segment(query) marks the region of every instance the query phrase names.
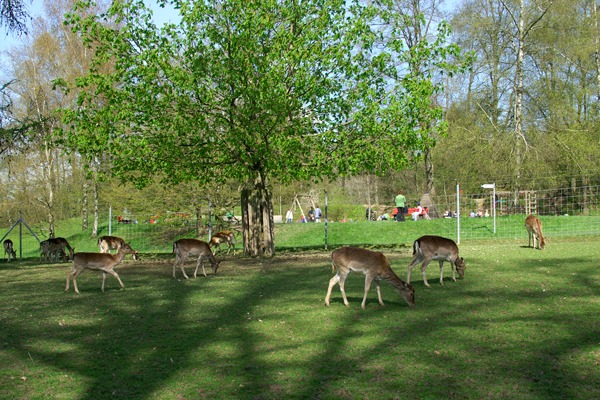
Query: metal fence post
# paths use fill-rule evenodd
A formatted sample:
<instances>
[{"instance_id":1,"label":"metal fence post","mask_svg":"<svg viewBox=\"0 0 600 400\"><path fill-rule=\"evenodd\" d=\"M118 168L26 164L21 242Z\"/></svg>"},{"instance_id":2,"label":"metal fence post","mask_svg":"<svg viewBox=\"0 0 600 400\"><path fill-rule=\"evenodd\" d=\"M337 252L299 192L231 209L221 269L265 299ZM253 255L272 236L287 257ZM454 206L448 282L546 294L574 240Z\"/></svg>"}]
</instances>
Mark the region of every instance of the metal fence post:
<instances>
[{"instance_id":1,"label":"metal fence post","mask_svg":"<svg viewBox=\"0 0 600 400\"><path fill-rule=\"evenodd\" d=\"M212 223L211 210L212 204L210 198L209 201L209 210L208 214L209 226L209 237L208 239L210 243L212 232Z\"/></svg>"},{"instance_id":2,"label":"metal fence post","mask_svg":"<svg viewBox=\"0 0 600 400\"><path fill-rule=\"evenodd\" d=\"M327 250L328 230L328 192L323 189L325 193L325 250Z\"/></svg>"},{"instance_id":3,"label":"metal fence post","mask_svg":"<svg viewBox=\"0 0 600 400\"><path fill-rule=\"evenodd\" d=\"M460 198L460 194L459 183L457 182L456 192L457 200L457 244L460 244Z\"/></svg>"}]
</instances>

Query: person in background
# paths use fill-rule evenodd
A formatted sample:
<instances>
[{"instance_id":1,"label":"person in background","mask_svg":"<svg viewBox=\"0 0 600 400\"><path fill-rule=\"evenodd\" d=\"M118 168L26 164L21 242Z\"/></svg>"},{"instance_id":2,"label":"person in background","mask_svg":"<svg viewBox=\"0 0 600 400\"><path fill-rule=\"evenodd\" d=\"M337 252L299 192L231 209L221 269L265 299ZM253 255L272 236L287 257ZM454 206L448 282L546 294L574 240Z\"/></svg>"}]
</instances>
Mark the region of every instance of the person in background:
<instances>
[{"instance_id":1,"label":"person in background","mask_svg":"<svg viewBox=\"0 0 600 400\"><path fill-rule=\"evenodd\" d=\"M311 206L309 211L308 214L308 221L311 222L315 222L314 211L313 207Z\"/></svg>"},{"instance_id":2,"label":"person in background","mask_svg":"<svg viewBox=\"0 0 600 400\"><path fill-rule=\"evenodd\" d=\"M406 211L405 208L406 200L405 195L404 197L401 190L400 190L395 198L395 204L398 210L398 212L396 216L396 221L403 222L405 221L405 215Z\"/></svg>"},{"instance_id":3,"label":"person in background","mask_svg":"<svg viewBox=\"0 0 600 400\"><path fill-rule=\"evenodd\" d=\"M412 219L415 221L417 221L419 216L421 213L423 209L422 208L420 205L420 202L417 202L417 207L416 211L412 213Z\"/></svg>"},{"instance_id":4,"label":"person in background","mask_svg":"<svg viewBox=\"0 0 600 400\"><path fill-rule=\"evenodd\" d=\"M293 213L291 208L287 211L286 216L286 223L293 223Z\"/></svg>"},{"instance_id":5,"label":"person in background","mask_svg":"<svg viewBox=\"0 0 600 400\"><path fill-rule=\"evenodd\" d=\"M315 219L317 223L321 222L322 214L322 212L318 205L317 204L314 213Z\"/></svg>"}]
</instances>

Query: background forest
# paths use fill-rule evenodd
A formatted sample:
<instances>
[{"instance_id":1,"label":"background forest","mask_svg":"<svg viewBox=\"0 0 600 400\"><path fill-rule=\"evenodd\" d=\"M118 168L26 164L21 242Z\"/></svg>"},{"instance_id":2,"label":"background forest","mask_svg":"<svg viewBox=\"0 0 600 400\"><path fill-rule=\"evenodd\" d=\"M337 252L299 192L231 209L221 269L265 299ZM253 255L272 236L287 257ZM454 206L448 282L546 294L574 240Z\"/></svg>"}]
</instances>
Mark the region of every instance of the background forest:
<instances>
[{"instance_id":1,"label":"background forest","mask_svg":"<svg viewBox=\"0 0 600 400\"><path fill-rule=\"evenodd\" d=\"M478 193L481 184L494 182L503 189L544 189L599 184L600 129L598 125L600 98L600 32L596 1L515 1L486 0L458 1L448 4L433 0L395 2L395 13L414 17L422 15L425 23L418 29L405 29L404 39L408 45L431 38L440 21L447 21L452 30L451 41L475 56L468 72L442 78L445 91L436 96L435 103L443 109L448 128L447 136L432 134L433 141L424 151L411 154L411 164L406 169L381 175L367 174L338 178L332 181L306 180L289 183L271 182L275 215L284 212L296 193L313 192L323 200L323 189L328 191L330 197L349 204L391 204L398 189L402 189L412 204L424 193L453 194L458 181L465 191ZM106 212L109 206L134 213L152 213L158 210L191 211L204 206L209 197L217 209L232 209L238 205L242 182L231 180L224 184L201 187L193 183L165 186L157 176L154 183L140 190L110 175L111 156L89 160L72 151L55 133L63 127L58 111L74 103L74 94L54 88L55 79L74 80L90 68L91 52L64 22L64 15L73 8L73 0L44 1L44 16L34 19L27 35L21 35L19 44L2 51L2 95L0 181L0 226L11 226L21 211L28 223L40 223L43 236L53 235L55 220L82 216L82 230L91 229L94 236L96 227L86 225L91 216ZM98 10L106 6L99 2Z\"/></svg>"}]
</instances>

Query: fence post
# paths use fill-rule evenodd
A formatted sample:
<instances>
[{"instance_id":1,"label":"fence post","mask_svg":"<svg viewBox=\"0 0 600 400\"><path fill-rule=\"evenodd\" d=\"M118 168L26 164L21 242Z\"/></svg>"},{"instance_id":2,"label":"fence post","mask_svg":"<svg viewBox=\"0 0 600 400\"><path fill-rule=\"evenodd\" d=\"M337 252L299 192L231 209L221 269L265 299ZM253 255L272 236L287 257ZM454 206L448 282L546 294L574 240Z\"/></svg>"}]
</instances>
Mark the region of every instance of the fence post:
<instances>
[{"instance_id":1,"label":"fence post","mask_svg":"<svg viewBox=\"0 0 600 400\"><path fill-rule=\"evenodd\" d=\"M328 194L326 190L324 189L323 189L325 193L325 250L327 250L328 230Z\"/></svg>"},{"instance_id":2,"label":"fence post","mask_svg":"<svg viewBox=\"0 0 600 400\"><path fill-rule=\"evenodd\" d=\"M457 244L460 244L460 194L459 183L457 182L456 192L457 200Z\"/></svg>"},{"instance_id":3,"label":"fence post","mask_svg":"<svg viewBox=\"0 0 600 400\"><path fill-rule=\"evenodd\" d=\"M208 214L209 226L209 237L208 239L210 243L212 232L212 223L211 210L212 204L210 198L209 201L209 210Z\"/></svg>"},{"instance_id":4,"label":"fence post","mask_svg":"<svg viewBox=\"0 0 600 400\"><path fill-rule=\"evenodd\" d=\"M112 206L109 206L109 236L112 236Z\"/></svg>"},{"instance_id":5,"label":"fence post","mask_svg":"<svg viewBox=\"0 0 600 400\"><path fill-rule=\"evenodd\" d=\"M23 249L22 242L22 213L23 212L19 211L19 231L20 253L19 257L21 261L22 259L22 247Z\"/></svg>"}]
</instances>

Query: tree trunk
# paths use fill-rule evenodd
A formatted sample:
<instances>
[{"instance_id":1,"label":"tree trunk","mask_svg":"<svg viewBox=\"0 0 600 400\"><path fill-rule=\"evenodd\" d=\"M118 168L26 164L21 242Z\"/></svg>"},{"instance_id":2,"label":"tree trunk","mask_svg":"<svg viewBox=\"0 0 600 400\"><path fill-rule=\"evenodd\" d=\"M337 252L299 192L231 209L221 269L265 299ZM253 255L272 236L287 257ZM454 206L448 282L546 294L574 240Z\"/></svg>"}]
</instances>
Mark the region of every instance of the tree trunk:
<instances>
[{"instance_id":1,"label":"tree trunk","mask_svg":"<svg viewBox=\"0 0 600 400\"><path fill-rule=\"evenodd\" d=\"M98 233L99 217L98 193L98 185L97 181L94 181L93 187L94 203L94 223L93 228L92 237L96 237Z\"/></svg>"},{"instance_id":2,"label":"tree trunk","mask_svg":"<svg viewBox=\"0 0 600 400\"><path fill-rule=\"evenodd\" d=\"M431 151L429 145L426 145L424 152L424 159L426 175L426 179L427 191L431 196L435 196L434 179L434 166L431 157Z\"/></svg>"},{"instance_id":3,"label":"tree trunk","mask_svg":"<svg viewBox=\"0 0 600 400\"><path fill-rule=\"evenodd\" d=\"M597 6L596 1L593 1L593 9L595 30L594 34L595 44L595 48L596 74L596 78L597 96L599 102L600 100L600 33L598 23Z\"/></svg>"},{"instance_id":4,"label":"tree trunk","mask_svg":"<svg viewBox=\"0 0 600 400\"><path fill-rule=\"evenodd\" d=\"M273 215L272 198L271 194L262 178L258 177L244 187L241 193L243 236L244 254L251 256L274 255L275 251L274 246Z\"/></svg>"},{"instance_id":5,"label":"tree trunk","mask_svg":"<svg viewBox=\"0 0 600 400\"><path fill-rule=\"evenodd\" d=\"M523 72L524 58L525 26L525 9L524 0L520 0L520 7L518 27L517 50L516 77L515 112L514 112L515 146L515 171L516 185L518 185L518 181L520 178L522 160L521 145L521 139L523 138L522 117L522 107L524 87L523 81L524 71Z\"/></svg>"},{"instance_id":6,"label":"tree trunk","mask_svg":"<svg viewBox=\"0 0 600 400\"><path fill-rule=\"evenodd\" d=\"M88 208L88 198L89 182L86 178L83 183L82 204L82 231L86 231L88 228L89 211Z\"/></svg>"},{"instance_id":7,"label":"tree trunk","mask_svg":"<svg viewBox=\"0 0 600 400\"><path fill-rule=\"evenodd\" d=\"M54 238L55 236L54 213L53 215L54 207L54 194L55 180L56 178L54 168L54 155L51 149L47 146L45 150L46 164L45 166L46 170L46 188L47 192L48 226L49 231L47 236L50 238Z\"/></svg>"}]
</instances>

